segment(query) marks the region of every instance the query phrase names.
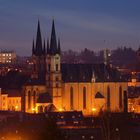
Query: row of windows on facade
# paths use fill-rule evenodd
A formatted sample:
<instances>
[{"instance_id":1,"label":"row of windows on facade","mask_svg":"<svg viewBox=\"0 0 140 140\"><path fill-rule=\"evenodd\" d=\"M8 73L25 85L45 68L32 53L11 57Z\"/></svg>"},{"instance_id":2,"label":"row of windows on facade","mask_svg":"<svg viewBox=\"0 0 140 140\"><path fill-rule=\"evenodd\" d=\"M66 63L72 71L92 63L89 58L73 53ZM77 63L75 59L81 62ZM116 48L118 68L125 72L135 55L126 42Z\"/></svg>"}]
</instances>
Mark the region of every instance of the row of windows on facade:
<instances>
[{"instance_id":1,"label":"row of windows on facade","mask_svg":"<svg viewBox=\"0 0 140 140\"><path fill-rule=\"evenodd\" d=\"M12 102L14 103L17 102L15 103L22 102L18 100L20 99L9 99L9 103L13 103ZM4 97L2 99L3 101L7 99L8 98Z\"/></svg>"},{"instance_id":2,"label":"row of windows on facade","mask_svg":"<svg viewBox=\"0 0 140 140\"><path fill-rule=\"evenodd\" d=\"M36 94L35 90L32 95L30 91L28 93L28 109L32 108L31 107L31 97L33 100L33 107L34 109L36 102L36 97L37 99ZM70 107L72 111L74 108L74 91L72 86L70 89ZM83 109L86 109L87 107L87 100L86 93L87 95L86 91L86 87L83 87ZM119 107L122 108L123 106L123 100L122 102L123 96L122 88L120 85L119 90ZM110 106L110 89L108 86L107 91L107 107L109 110Z\"/></svg>"},{"instance_id":3,"label":"row of windows on facade","mask_svg":"<svg viewBox=\"0 0 140 140\"><path fill-rule=\"evenodd\" d=\"M0 56L12 56L12 54L10 53L0 53Z\"/></svg>"},{"instance_id":4,"label":"row of windows on facade","mask_svg":"<svg viewBox=\"0 0 140 140\"><path fill-rule=\"evenodd\" d=\"M74 91L72 86L70 89L70 107L72 111L74 108ZM123 102L122 100L123 98L122 87L120 85L119 90L119 104L120 110L123 106ZM86 91L86 87L83 87L83 109L86 109L87 108L87 104ZM110 89L108 86L107 91L107 107L109 110L110 107L110 103L111 105L110 100Z\"/></svg>"},{"instance_id":5,"label":"row of windows on facade","mask_svg":"<svg viewBox=\"0 0 140 140\"><path fill-rule=\"evenodd\" d=\"M9 99L8 104L16 104L14 105L21 103L21 101L17 99L18 100L10 100ZM6 101L3 101L3 106L7 105L6 104Z\"/></svg>"},{"instance_id":6,"label":"row of windows on facade","mask_svg":"<svg viewBox=\"0 0 140 140\"><path fill-rule=\"evenodd\" d=\"M11 63L13 61L9 60L0 60L0 63Z\"/></svg>"}]
</instances>

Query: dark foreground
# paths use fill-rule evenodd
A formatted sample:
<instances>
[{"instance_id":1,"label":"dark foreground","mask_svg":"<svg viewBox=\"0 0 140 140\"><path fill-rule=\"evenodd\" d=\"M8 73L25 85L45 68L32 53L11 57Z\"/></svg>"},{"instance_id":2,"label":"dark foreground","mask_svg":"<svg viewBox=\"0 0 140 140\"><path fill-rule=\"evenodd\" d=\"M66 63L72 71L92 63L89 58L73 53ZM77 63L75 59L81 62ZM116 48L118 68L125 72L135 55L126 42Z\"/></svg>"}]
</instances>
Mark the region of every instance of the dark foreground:
<instances>
[{"instance_id":1,"label":"dark foreground","mask_svg":"<svg viewBox=\"0 0 140 140\"><path fill-rule=\"evenodd\" d=\"M4 140L2 139L9 140L140 140L140 116L138 115L126 114L121 114L113 113L115 114L107 113L101 114L101 116L97 118L90 117L88 118L81 117L77 119L72 120L68 118L64 119L65 116L63 112L63 118L61 112L56 115L50 116L49 117L45 114L33 114L9 113L4 113L4 111L0 117L0 140ZM77 114L75 113L71 113L75 115Z\"/></svg>"}]
</instances>

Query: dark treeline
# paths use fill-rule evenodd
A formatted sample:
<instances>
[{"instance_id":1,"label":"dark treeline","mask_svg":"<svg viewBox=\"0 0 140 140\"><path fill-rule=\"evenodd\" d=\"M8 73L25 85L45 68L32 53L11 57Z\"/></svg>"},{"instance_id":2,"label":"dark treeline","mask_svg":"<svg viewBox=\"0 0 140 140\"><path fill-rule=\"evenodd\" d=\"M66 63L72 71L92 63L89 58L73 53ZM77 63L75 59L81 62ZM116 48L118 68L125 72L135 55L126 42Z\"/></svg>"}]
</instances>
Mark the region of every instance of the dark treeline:
<instances>
[{"instance_id":1,"label":"dark treeline","mask_svg":"<svg viewBox=\"0 0 140 140\"><path fill-rule=\"evenodd\" d=\"M129 47L130 48L123 46L125 47L119 47L116 49L112 50L108 50L108 62L113 65L116 66L124 68L135 68L136 65L138 61L137 56L137 51ZM100 63L104 62L104 50L101 50L97 52L95 52L92 50L86 48L80 52L77 52L70 50L63 52L62 53L62 62L65 63Z\"/></svg>"}]
</instances>

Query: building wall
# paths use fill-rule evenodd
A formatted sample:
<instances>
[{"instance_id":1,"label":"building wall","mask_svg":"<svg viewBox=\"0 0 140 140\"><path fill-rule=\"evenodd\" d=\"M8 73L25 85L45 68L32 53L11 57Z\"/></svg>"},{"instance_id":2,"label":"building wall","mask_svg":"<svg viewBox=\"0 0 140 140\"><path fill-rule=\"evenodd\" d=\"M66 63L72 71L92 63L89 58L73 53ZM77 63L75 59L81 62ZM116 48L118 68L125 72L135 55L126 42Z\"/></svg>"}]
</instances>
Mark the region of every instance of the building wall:
<instances>
[{"instance_id":1,"label":"building wall","mask_svg":"<svg viewBox=\"0 0 140 140\"><path fill-rule=\"evenodd\" d=\"M102 107L103 110L107 109L107 89L109 86L110 90L110 111L119 111L119 112L123 111L124 107L124 102L123 104L124 96L124 91L127 91L127 83L115 83L111 82L107 83L108 82L104 83L64 83L64 86L62 92L62 108L67 111L74 110L82 111L84 114L85 115L90 115L94 113L92 112L99 112ZM122 108L120 108L119 103L119 91L120 85L122 88ZM83 107L83 90L84 86L86 89L86 108ZM70 105L71 103L70 96L70 92L71 86L73 89L73 107L72 109ZM106 98L100 100L94 97L97 92L99 92Z\"/></svg>"},{"instance_id":2,"label":"building wall","mask_svg":"<svg viewBox=\"0 0 140 140\"><path fill-rule=\"evenodd\" d=\"M0 105L0 110L4 110L17 111L21 111L21 97L8 97L8 94L1 94L0 96L1 100Z\"/></svg>"},{"instance_id":3,"label":"building wall","mask_svg":"<svg viewBox=\"0 0 140 140\"><path fill-rule=\"evenodd\" d=\"M53 103L57 110L60 111L64 110L65 111L74 111L74 110L78 111L82 111L84 115L96 115L102 110L109 110L113 112L120 112L124 111L124 91L127 91L127 83L123 82L107 82L103 83L63 83L62 86L59 91L62 93L57 92L57 90L55 88L51 90L56 90L56 91L53 91L54 94L55 92L59 93L55 96L51 96L53 97ZM48 90L45 85L43 86L26 86L25 89L25 112L34 113L34 112L38 112L37 103L37 97L39 93L44 93ZM108 105L108 96L107 98L108 91L108 87L110 90L110 103L108 107L107 103ZM100 93L104 98L95 98L96 93ZM120 99L120 86L122 90L122 95ZM72 98L71 95L71 88L73 88L73 96ZM85 87L85 95L83 92ZM120 107L120 101L122 105ZM34 92L35 94L35 100L34 97Z\"/></svg>"},{"instance_id":4,"label":"building wall","mask_svg":"<svg viewBox=\"0 0 140 140\"><path fill-rule=\"evenodd\" d=\"M15 52L11 52L5 51L4 52L0 52L0 63L11 63L15 61L16 57L16 53Z\"/></svg>"},{"instance_id":5,"label":"building wall","mask_svg":"<svg viewBox=\"0 0 140 140\"><path fill-rule=\"evenodd\" d=\"M7 104L8 110L13 111L21 111L21 97L8 97L7 100L8 98Z\"/></svg>"},{"instance_id":6,"label":"building wall","mask_svg":"<svg viewBox=\"0 0 140 140\"><path fill-rule=\"evenodd\" d=\"M25 112L32 113L34 113L37 107L36 106L36 105L38 94L43 93L44 93L48 90L46 90L46 86L40 85L36 85L32 86L26 86L23 88L24 92L24 99L25 99L23 103L23 106L25 106Z\"/></svg>"},{"instance_id":7,"label":"building wall","mask_svg":"<svg viewBox=\"0 0 140 140\"><path fill-rule=\"evenodd\" d=\"M140 113L140 97L136 97L138 98L129 98L128 101L128 112Z\"/></svg>"},{"instance_id":8,"label":"building wall","mask_svg":"<svg viewBox=\"0 0 140 140\"><path fill-rule=\"evenodd\" d=\"M1 94L1 110L8 110L8 94Z\"/></svg>"}]
</instances>

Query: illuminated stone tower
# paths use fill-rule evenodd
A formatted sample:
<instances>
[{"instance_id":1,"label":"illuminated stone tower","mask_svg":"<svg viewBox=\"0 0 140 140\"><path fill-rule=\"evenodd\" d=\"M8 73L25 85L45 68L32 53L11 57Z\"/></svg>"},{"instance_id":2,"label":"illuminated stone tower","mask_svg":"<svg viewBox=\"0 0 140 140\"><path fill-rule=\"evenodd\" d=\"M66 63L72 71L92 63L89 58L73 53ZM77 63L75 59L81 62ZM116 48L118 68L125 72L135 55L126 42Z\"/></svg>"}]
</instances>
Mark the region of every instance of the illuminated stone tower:
<instances>
[{"instance_id":1,"label":"illuminated stone tower","mask_svg":"<svg viewBox=\"0 0 140 140\"><path fill-rule=\"evenodd\" d=\"M52 97L52 101L54 105L55 105L57 109L60 109L62 105L62 98L61 91L62 85L61 80L62 82L61 73L61 58L60 54L61 54L60 44L60 40L57 41L59 42L57 42L55 30L54 20L53 19L52 25L51 38L49 43L49 40L47 40L47 48L46 65L46 85L49 93Z\"/></svg>"},{"instance_id":2,"label":"illuminated stone tower","mask_svg":"<svg viewBox=\"0 0 140 140\"><path fill-rule=\"evenodd\" d=\"M34 64L33 69L32 79L33 78L35 78L41 81L45 81L45 70L46 72L45 68L46 70L45 61L45 57L46 53L45 46L45 40L44 43L44 47L42 44L42 39L41 35L40 24L38 20L37 34L36 39L36 44L34 44L34 39L33 42L32 52L33 66Z\"/></svg>"}]
</instances>

